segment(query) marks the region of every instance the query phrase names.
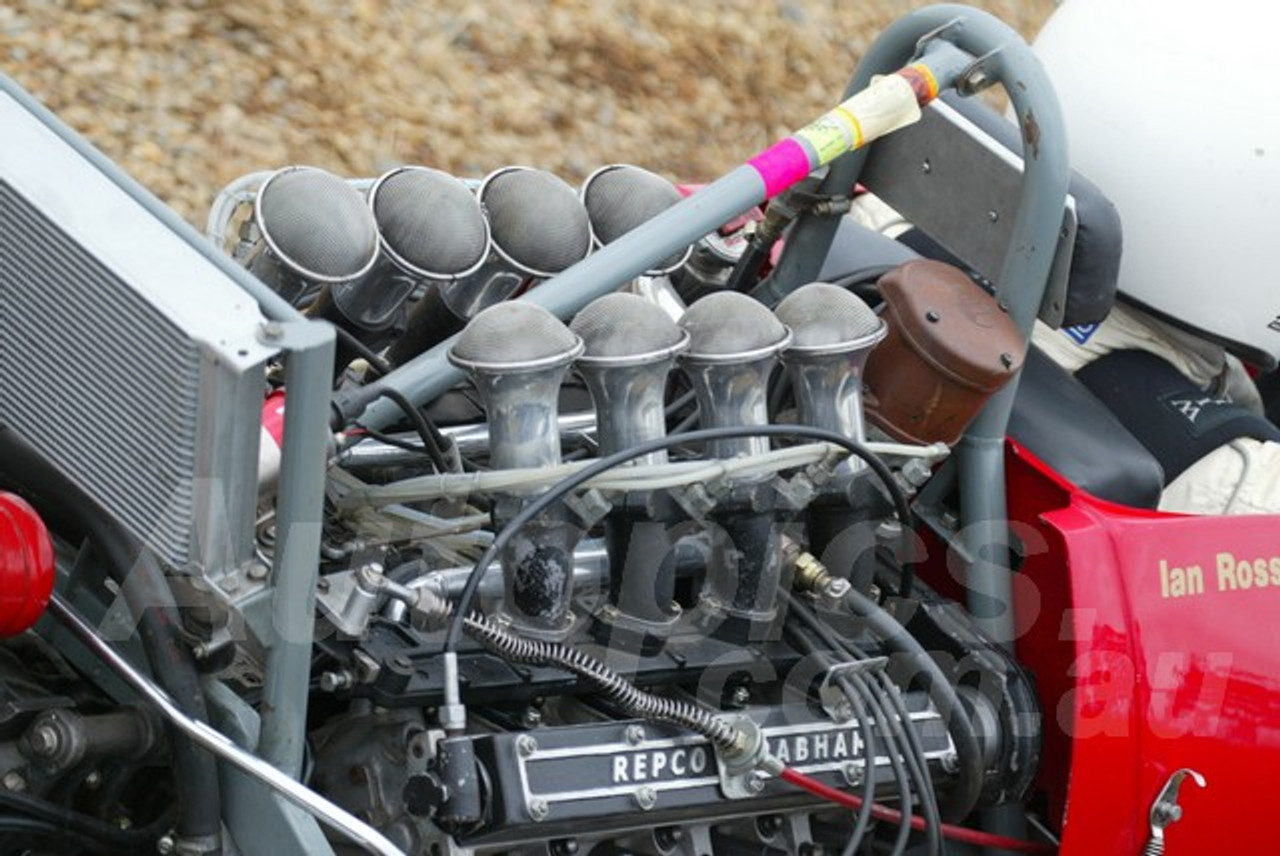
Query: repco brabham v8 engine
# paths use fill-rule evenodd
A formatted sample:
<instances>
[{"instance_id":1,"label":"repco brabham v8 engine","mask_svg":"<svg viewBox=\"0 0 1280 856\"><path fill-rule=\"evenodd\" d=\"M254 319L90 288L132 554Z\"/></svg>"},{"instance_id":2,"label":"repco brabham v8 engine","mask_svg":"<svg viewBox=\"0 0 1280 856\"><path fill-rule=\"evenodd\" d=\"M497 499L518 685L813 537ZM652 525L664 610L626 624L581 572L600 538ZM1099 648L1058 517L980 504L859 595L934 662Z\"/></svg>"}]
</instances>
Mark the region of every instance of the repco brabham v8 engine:
<instances>
[{"instance_id":1,"label":"repco brabham v8 engine","mask_svg":"<svg viewBox=\"0 0 1280 856\"><path fill-rule=\"evenodd\" d=\"M0 425L0 576L7 640L0 649L0 840L5 853L726 854L745 853L1160 852L1185 778L1232 796L1223 747L1178 749L1147 734L1213 709L1235 729L1267 672L1210 691L1216 666L1162 627L1171 585L1205 585L1184 555L1205 531L1197 522L1143 511L1144 460L1072 469L1081 432L1120 454L1112 418L1063 419L1087 412L1026 348L1030 325L1099 321L1114 294L1119 229L1103 197L1067 169L1060 115L1041 67L1014 33L984 14L949 5L913 13L877 41L839 107L707 186L681 186L636 165L606 164L576 189L542 169L509 165L475 181L416 165L353 180L301 165L247 176L220 195L200 238L10 83L0 86ZM1126 615L1146 629L1183 683L1167 705ZM966 95L1002 82L1022 133L976 112ZM888 203L921 240L894 240L864 225ZM1267 555L1262 534L1227 527L1235 555ZM1140 596L1155 571L1118 586L1119 565L1159 569L1163 595ZM1209 826L1178 825L1209 842Z\"/></svg>"}]
</instances>

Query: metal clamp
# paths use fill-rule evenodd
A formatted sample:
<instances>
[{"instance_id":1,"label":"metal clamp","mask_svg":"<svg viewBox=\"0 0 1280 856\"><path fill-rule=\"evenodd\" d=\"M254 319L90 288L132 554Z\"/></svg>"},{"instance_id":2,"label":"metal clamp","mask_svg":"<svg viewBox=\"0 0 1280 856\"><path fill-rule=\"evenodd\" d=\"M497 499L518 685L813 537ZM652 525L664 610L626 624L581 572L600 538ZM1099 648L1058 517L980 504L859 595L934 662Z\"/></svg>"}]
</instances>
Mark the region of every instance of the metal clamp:
<instances>
[{"instance_id":1,"label":"metal clamp","mask_svg":"<svg viewBox=\"0 0 1280 856\"><path fill-rule=\"evenodd\" d=\"M883 656L833 664L824 672L822 683L819 689L819 697L824 710L833 721L844 722L853 718L853 710L847 696L838 685L839 680L849 675L877 671L886 667L889 659Z\"/></svg>"},{"instance_id":2,"label":"metal clamp","mask_svg":"<svg viewBox=\"0 0 1280 856\"><path fill-rule=\"evenodd\" d=\"M1149 812L1150 834L1141 856L1161 856L1165 851L1164 829L1182 818L1182 809L1178 802L1179 793L1182 782L1189 777L1201 788L1206 787L1206 780L1200 773L1184 767L1172 774L1153 803Z\"/></svg>"}]
</instances>

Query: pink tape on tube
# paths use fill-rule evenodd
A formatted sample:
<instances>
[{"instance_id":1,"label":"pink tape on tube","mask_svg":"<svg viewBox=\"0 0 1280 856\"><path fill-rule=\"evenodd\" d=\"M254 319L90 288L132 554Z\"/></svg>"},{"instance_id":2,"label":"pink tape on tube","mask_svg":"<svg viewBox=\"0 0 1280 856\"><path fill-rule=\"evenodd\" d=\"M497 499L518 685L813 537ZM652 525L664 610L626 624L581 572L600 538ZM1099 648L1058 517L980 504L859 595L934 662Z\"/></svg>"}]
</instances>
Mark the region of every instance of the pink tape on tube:
<instances>
[{"instance_id":1,"label":"pink tape on tube","mask_svg":"<svg viewBox=\"0 0 1280 856\"><path fill-rule=\"evenodd\" d=\"M762 177L766 187L766 198L771 198L806 176L812 171L808 155L802 145L793 138L787 138L760 153L746 162Z\"/></svg>"}]
</instances>

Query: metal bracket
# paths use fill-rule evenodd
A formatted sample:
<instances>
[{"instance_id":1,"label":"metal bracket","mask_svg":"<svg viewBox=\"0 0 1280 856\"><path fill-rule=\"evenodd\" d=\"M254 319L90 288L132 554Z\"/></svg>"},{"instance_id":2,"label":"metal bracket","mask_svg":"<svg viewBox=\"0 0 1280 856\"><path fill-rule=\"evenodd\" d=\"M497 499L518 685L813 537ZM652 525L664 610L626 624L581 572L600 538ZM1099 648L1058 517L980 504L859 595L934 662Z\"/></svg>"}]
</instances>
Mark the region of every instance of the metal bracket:
<instances>
[{"instance_id":1,"label":"metal bracket","mask_svg":"<svg viewBox=\"0 0 1280 856\"><path fill-rule=\"evenodd\" d=\"M728 799L745 799L758 796L764 788L767 774L758 769L758 761L765 751L765 742L762 728L746 713L725 718L735 726L752 750L729 758L717 744L715 750L722 794Z\"/></svg>"},{"instance_id":2,"label":"metal bracket","mask_svg":"<svg viewBox=\"0 0 1280 856\"><path fill-rule=\"evenodd\" d=\"M852 707L846 696L837 684L839 679L848 675L879 671L888 665L888 657L874 657L866 659L834 664L824 673L822 683L819 689L819 697L824 710L833 721L844 722L854 718Z\"/></svg>"},{"instance_id":3,"label":"metal bracket","mask_svg":"<svg viewBox=\"0 0 1280 856\"><path fill-rule=\"evenodd\" d=\"M991 86L998 80L998 76L988 73L988 66L1000 57L1003 49L998 47L979 56L956 77L955 89L960 95L969 97Z\"/></svg>"},{"instance_id":4,"label":"metal bracket","mask_svg":"<svg viewBox=\"0 0 1280 856\"><path fill-rule=\"evenodd\" d=\"M931 42L943 38L946 33L963 25L963 18L956 17L939 26L928 31L917 40L912 58L913 62L924 56L927 45Z\"/></svg>"},{"instance_id":5,"label":"metal bracket","mask_svg":"<svg viewBox=\"0 0 1280 856\"><path fill-rule=\"evenodd\" d=\"M1169 778L1152 805L1149 813L1150 835L1147 843L1143 850L1143 856L1158 856L1164 852L1164 829L1182 818L1182 809L1178 802L1180 788L1184 780L1189 777L1202 789L1208 785L1202 774L1187 768L1182 768L1173 773Z\"/></svg>"}]
</instances>

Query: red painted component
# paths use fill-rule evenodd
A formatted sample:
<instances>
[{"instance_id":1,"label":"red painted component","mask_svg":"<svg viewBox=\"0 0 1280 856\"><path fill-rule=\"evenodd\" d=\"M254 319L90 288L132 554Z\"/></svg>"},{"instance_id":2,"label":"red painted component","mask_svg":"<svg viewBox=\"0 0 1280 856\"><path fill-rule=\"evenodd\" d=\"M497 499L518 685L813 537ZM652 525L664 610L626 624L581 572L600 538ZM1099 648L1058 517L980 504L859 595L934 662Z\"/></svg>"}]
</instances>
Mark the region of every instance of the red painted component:
<instances>
[{"instance_id":1,"label":"red painted component","mask_svg":"<svg viewBox=\"0 0 1280 856\"><path fill-rule=\"evenodd\" d=\"M43 521L29 504L14 494L0 492L0 636L11 636L23 632L34 624L44 612L52 592L55 575L55 564L52 543Z\"/></svg>"},{"instance_id":2,"label":"red painted component","mask_svg":"<svg viewBox=\"0 0 1280 856\"><path fill-rule=\"evenodd\" d=\"M1275 837L1265 816L1249 815L1242 807L1280 804L1280 578L1280 515L1224 517L1183 516L1137 510L1102 502L1074 488L1027 451L1011 443L1009 473L1010 521L1029 553L1017 582L1018 658L1035 673L1045 716L1045 750L1040 781L1063 832L1062 855L1137 854L1146 842L1150 806L1173 771L1186 766L1205 775L1207 788L1184 787L1180 797L1184 817L1166 830L1169 854L1273 852Z\"/></svg>"},{"instance_id":3,"label":"red painted component","mask_svg":"<svg viewBox=\"0 0 1280 856\"><path fill-rule=\"evenodd\" d=\"M286 395L284 390L275 390L268 395L264 401L262 412L262 425L266 432L274 442L275 446L279 448L283 446Z\"/></svg>"}]
</instances>

